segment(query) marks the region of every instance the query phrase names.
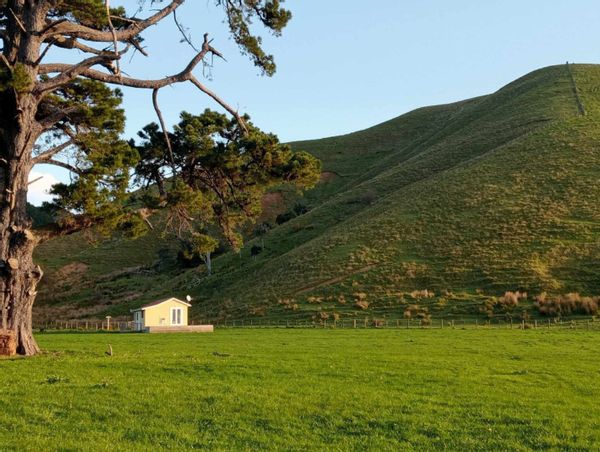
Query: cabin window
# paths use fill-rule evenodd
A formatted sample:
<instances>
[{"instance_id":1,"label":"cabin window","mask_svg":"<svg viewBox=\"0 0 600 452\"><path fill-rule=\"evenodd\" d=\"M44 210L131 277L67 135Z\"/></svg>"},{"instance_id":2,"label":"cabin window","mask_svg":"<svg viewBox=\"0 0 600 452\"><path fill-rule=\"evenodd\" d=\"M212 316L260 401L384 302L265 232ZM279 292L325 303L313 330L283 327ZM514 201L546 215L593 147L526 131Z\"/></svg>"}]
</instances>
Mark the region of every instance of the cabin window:
<instances>
[{"instance_id":1,"label":"cabin window","mask_svg":"<svg viewBox=\"0 0 600 452\"><path fill-rule=\"evenodd\" d=\"M172 320L171 324L174 325L181 325L182 323L182 309L180 308L172 308L171 314L172 316Z\"/></svg>"}]
</instances>

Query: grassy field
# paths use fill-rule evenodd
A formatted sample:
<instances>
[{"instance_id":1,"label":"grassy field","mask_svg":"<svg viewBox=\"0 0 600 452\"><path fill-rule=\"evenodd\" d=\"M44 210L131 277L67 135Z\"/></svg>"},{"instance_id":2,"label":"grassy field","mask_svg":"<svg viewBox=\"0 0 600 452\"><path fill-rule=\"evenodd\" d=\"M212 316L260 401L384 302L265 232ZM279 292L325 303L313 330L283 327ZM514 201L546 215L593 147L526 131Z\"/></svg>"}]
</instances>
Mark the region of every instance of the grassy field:
<instances>
[{"instance_id":1,"label":"grassy field","mask_svg":"<svg viewBox=\"0 0 600 452\"><path fill-rule=\"evenodd\" d=\"M496 330L243 330L229 329L206 335L40 334L37 338L46 353L31 359L0 359L0 450L141 450L203 448L229 450L283 449L290 450L382 450L446 448L456 450L596 449L600 440L599 368L597 358L600 336L592 331ZM109 343L114 349L114 357L104 355Z\"/></svg>"}]
</instances>

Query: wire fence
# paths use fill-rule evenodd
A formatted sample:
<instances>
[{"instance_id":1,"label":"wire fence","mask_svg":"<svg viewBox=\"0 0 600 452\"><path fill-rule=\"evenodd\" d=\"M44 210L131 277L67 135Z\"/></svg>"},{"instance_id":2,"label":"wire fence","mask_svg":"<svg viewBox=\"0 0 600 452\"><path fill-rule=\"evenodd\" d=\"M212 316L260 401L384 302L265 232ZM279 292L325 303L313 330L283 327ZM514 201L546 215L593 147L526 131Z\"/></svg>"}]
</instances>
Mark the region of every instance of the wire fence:
<instances>
[{"instance_id":1,"label":"wire fence","mask_svg":"<svg viewBox=\"0 0 600 452\"><path fill-rule=\"evenodd\" d=\"M382 319L366 318L360 319L341 319L328 321L294 320L262 320L258 319L242 320L226 320L213 322L214 328L253 328L257 329L268 328L355 329L500 329L571 329L600 330L600 320L596 318L562 319L551 318L519 321L492 319L488 320L468 319L459 320L455 319L430 319L426 321L415 319ZM80 331L93 332L110 331L131 332L136 330L134 321L118 321L54 320L33 325L35 330L42 331ZM201 324L205 322L190 322L190 325Z\"/></svg>"}]
</instances>

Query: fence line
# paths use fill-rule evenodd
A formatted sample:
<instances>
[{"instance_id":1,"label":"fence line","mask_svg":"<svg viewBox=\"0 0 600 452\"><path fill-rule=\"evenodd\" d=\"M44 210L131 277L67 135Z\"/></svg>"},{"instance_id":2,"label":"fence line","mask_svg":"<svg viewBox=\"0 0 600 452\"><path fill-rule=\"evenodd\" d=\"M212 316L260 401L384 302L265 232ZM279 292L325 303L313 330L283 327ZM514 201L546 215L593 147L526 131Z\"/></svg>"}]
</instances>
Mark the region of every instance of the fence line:
<instances>
[{"instance_id":1,"label":"fence line","mask_svg":"<svg viewBox=\"0 0 600 452\"><path fill-rule=\"evenodd\" d=\"M421 321L417 319L381 319L364 317L360 319L342 319L318 322L310 320L262 320L258 319L213 321L215 328L253 328L258 329L263 328L338 329L585 329L589 330L596 329L600 330L600 322L597 318L567 320L563 319L540 319L515 321L507 320L494 322L490 320L482 320L433 319L428 321ZM34 324L34 329L41 331L120 331L124 332L135 330L133 321L114 321L56 320L55 321L41 322Z\"/></svg>"},{"instance_id":2,"label":"fence line","mask_svg":"<svg viewBox=\"0 0 600 452\"><path fill-rule=\"evenodd\" d=\"M380 329L473 329L481 328L498 329L554 329L558 328L569 329L600 329L600 322L595 318L571 320L557 319L538 319L527 321L510 321L496 322L476 320L472 321L451 319L440 319L423 322L418 320L402 319L387 320L382 319L363 318L365 319L348 319L318 322L293 320L268 321L256 320L235 320L214 322L215 327L222 328L320 328L367 329L371 328Z\"/></svg>"}]
</instances>

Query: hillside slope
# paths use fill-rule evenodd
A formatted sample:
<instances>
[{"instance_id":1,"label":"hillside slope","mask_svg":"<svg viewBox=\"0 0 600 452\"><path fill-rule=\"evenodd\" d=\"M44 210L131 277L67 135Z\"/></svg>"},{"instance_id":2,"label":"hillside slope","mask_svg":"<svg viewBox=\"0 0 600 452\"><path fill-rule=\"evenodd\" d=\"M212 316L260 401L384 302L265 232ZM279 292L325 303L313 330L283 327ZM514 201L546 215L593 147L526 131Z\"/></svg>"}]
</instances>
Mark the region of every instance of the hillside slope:
<instances>
[{"instance_id":1,"label":"hillside slope","mask_svg":"<svg viewBox=\"0 0 600 452\"><path fill-rule=\"evenodd\" d=\"M294 148L310 151L322 159L325 171L322 183L305 197L309 212L274 228L259 240L266 246L259 255L251 258L248 246L240 255L226 254L215 259L213 276L178 268L173 261L174 243L152 235L131 243L118 238L91 248L78 236L59 239L42 246L37 257L48 272L36 311L39 315L117 315L152 298L191 293L196 299L193 315L202 319L293 318L304 319L374 315L400 318L410 305L421 304L435 314L473 315L493 296L515 289L540 292L599 294L600 210L600 127L600 67L590 65L558 66L536 70L490 95L448 105L423 108L363 131L339 137L293 143ZM436 297L422 299L409 293L425 289L436 292ZM297 198L287 193L288 205Z\"/></svg>"}]
</instances>

